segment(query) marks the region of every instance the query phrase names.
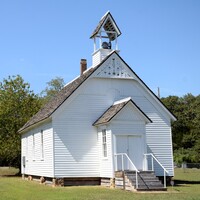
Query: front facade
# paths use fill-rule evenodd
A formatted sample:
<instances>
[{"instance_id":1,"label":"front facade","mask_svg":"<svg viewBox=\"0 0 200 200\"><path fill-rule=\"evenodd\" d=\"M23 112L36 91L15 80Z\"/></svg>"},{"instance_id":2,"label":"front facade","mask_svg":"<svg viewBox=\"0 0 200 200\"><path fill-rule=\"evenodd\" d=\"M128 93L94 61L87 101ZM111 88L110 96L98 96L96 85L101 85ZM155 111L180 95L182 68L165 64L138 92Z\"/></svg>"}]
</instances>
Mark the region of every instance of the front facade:
<instances>
[{"instance_id":1,"label":"front facade","mask_svg":"<svg viewBox=\"0 0 200 200\"><path fill-rule=\"evenodd\" d=\"M150 158L152 154L161 164L154 162L153 170L157 176L163 176L163 167L165 168L168 176L174 176L173 165L172 138L171 131L171 121L177 120L176 119L120 56L117 44L117 38L121 33L110 13L109 12L104 15L91 37L94 41L93 66L86 70L82 70L82 74L63 88L59 94L46 105L31 119L20 130L22 141L22 173L26 175L41 176L51 178L114 178L115 171L126 170L133 170L144 171L149 169L152 164ZM97 39L100 39L100 48L96 47ZM84 68L86 64L85 62L80 66ZM110 42L105 42L105 37ZM111 48L112 44L116 48Z\"/></svg>"}]
</instances>

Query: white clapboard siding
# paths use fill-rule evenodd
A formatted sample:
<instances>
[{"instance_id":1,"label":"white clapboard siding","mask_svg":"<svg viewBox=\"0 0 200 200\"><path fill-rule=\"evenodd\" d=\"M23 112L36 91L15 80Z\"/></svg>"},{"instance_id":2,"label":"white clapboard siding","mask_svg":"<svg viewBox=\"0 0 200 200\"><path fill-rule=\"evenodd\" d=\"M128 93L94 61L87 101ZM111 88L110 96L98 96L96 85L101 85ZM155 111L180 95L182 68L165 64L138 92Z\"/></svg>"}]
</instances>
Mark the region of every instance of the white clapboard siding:
<instances>
[{"instance_id":1,"label":"white clapboard siding","mask_svg":"<svg viewBox=\"0 0 200 200\"><path fill-rule=\"evenodd\" d=\"M66 138L64 135L56 134L60 131L55 128L57 132L55 132L55 176L58 177L97 177L99 176L98 171L99 173L98 159L97 154L98 156L98 150L95 146L97 141L97 135L93 134L88 134L83 131L81 132L83 133L77 133L76 128L74 127L73 131L69 131L71 132L70 134L66 133L68 137ZM84 127L81 127L86 130L88 130ZM94 142L94 145L90 145L93 144Z\"/></svg>"},{"instance_id":2,"label":"white clapboard siding","mask_svg":"<svg viewBox=\"0 0 200 200\"><path fill-rule=\"evenodd\" d=\"M149 153L153 153L157 158L170 173L167 175L174 176L173 167L173 155L172 150L171 129L170 118L162 108L158 104L137 82L133 80L129 80L107 79L103 79L99 78L99 80L94 79L91 85L84 92L95 92L95 87L97 87L98 94L107 95L104 97L107 97L109 102L110 102L130 96L135 102L147 115L153 122L146 126L146 137ZM142 130L140 123L136 123L138 124L131 128L130 130L126 124L118 126L115 126L116 132L128 132L129 130L133 131ZM159 167L156 171L156 175L163 175L163 170ZM114 131L114 126L112 130Z\"/></svg>"},{"instance_id":3,"label":"white clapboard siding","mask_svg":"<svg viewBox=\"0 0 200 200\"><path fill-rule=\"evenodd\" d=\"M63 105L61 110L59 111L59 115L55 115L53 119L54 134L55 156L55 176L58 177L64 176L65 177L100 177L99 162L99 152L98 139L97 128L92 125L99 116L99 113L102 113L105 109L105 102L106 98L103 96L87 95L81 94L77 96L71 101L69 105Z\"/></svg>"},{"instance_id":4,"label":"white clapboard siding","mask_svg":"<svg viewBox=\"0 0 200 200\"><path fill-rule=\"evenodd\" d=\"M95 66L99 64L112 50L110 49L101 49L97 50L97 51L93 53L92 62L93 66Z\"/></svg>"},{"instance_id":5,"label":"white clapboard siding","mask_svg":"<svg viewBox=\"0 0 200 200\"><path fill-rule=\"evenodd\" d=\"M92 126L92 125L100 116L107 108L111 106L113 102L113 98L118 97L117 92L111 93L106 92L105 88L107 87L105 83L101 86L102 81L93 82L93 78L90 83L90 79L87 85L81 88L81 92L68 104L63 105L53 119L53 123L55 139L54 138L55 150L55 176L57 177L61 176L70 177L97 177L101 176L112 177L113 173L112 170L111 159L109 159L102 161L102 159L99 160L99 154L101 154L101 149L99 149L99 143L97 133L97 128ZM108 143L109 156L111 156L111 136L108 135L109 142Z\"/></svg>"},{"instance_id":6,"label":"white clapboard siding","mask_svg":"<svg viewBox=\"0 0 200 200\"><path fill-rule=\"evenodd\" d=\"M26 158L26 164L25 169L22 165L22 172L23 172L28 175L28 174L32 175L39 176L53 177L53 134L52 127L51 123L46 123L48 124L41 125L32 129L32 130L22 135L22 157L25 156ZM42 158L41 141L41 130L43 130L43 151L44 155ZM33 136L35 139L35 147L33 150Z\"/></svg>"},{"instance_id":7,"label":"white clapboard siding","mask_svg":"<svg viewBox=\"0 0 200 200\"><path fill-rule=\"evenodd\" d=\"M107 129L106 137L107 141L107 157L104 157L103 154L102 137L102 132L99 132L99 147L100 153L99 151L100 163L100 177L103 177L112 178L114 173L113 172L113 157L112 134L111 130L109 130Z\"/></svg>"},{"instance_id":8,"label":"white clapboard siding","mask_svg":"<svg viewBox=\"0 0 200 200\"><path fill-rule=\"evenodd\" d=\"M168 176L169 175L172 176L174 175L173 168L173 163L172 146L171 133L171 129L169 119L167 119L164 113L160 113L157 109L156 106L151 103L150 100L145 97L133 97L134 100L137 104L147 115L153 122L154 123L147 124L146 127L146 135L147 147L148 153L153 153L156 157L169 172ZM156 175L161 176L163 175L163 170L158 166L157 165L156 171Z\"/></svg>"},{"instance_id":9,"label":"white clapboard siding","mask_svg":"<svg viewBox=\"0 0 200 200\"><path fill-rule=\"evenodd\" d=\"M103 161L98 159L99 153L98 146L97 133L96 129L92 125L95 120L99 118L101 114L107 110L115 101L130 96L141 109L154 122L146 126L147 143L149 152L153 153L166 168L170 172L169 175L173 175L172 156L171 131L170 128L169 118L158 104L153 99L135 80L98 78L92 78L87 81L87 85L82 85L79 89L76 96L74 94L73 100L61 106L59 110L59 115L55 115L53 119L55 146L55 176L65 176L98 176L99 174L103 175L112 176L111 172L106 167L111 160ZM138 122L135 124L127 124L126 122L119 124L119 121L123 119L123 114L120 120L112 126L112 134L121 134L125 132L128 134L133 134L133 132L144 132L144 123ZM156 174L159 175L162 173L158 168ZM132 118L136 117L135 121L138 116L131 116Z\"/></svg>"},{"instance_id":10,"label":"white clapboard siding","mask_svg":"<svg viewBox=\"0 0 200 200\"><path fill-rule=\"evenodd\" d=\"M85 87L81 86L81 92L73 97L70 97L74 100L70 100L61 106L57 113L53 116L54 138L55 150L55 177L100 177L99 144L98 137L97 128L92 125L100 115L102 113L110 106L110 102L102 95L84 94Z\"/></svg>"},{"instance_id":11,"label":"white clapboard siding","mask_svg":"<svg viewBox=\"0 0 200 200\"><path fill-rule=\"evenodd\" d=\"M89 81L88 86L83 89L84 94L97 95L106 95L107 100L109 100L113 103L115 100L116 102L115 97L118 99L127 98L125 97L134 96L143 96L143 93L139 87L136 81L132 79L131 80L127 79L120 79L110 78L112 79L104 78L91 78Z\"/></svg>"},{"instance_id":12,"label":"white clapboard siding","mask_svg":"<svg viewBox=\"0 0 200 200\"><path fill-rule=\"evenodd\" d=\"M132 105L128 105L114 118L110 126L112 130L112 133L116 135L131 135L144 134L145 132L145 123L144 119L142 119L141 115L134 109Z\"/></svg>"}]
</instances>

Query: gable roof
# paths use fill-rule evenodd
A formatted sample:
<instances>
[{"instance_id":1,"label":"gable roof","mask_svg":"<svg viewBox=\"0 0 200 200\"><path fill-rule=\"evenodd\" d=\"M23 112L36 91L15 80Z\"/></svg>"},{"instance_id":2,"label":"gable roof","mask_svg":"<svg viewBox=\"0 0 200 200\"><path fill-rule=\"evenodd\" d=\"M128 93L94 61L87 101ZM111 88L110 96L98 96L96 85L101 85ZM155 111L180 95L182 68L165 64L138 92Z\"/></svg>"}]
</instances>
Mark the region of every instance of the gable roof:
<instances>
[{"instance_id":1,"label":"gable roof","mask_svg":"<svg viewBox=\"0 0 200 200\"><path fill-rule=\"evenodd\" d=\"M157 100L168 114L170 115L171 119L171 120L176 121L177 119L175 115L168 109L160 99L161 98L157 98L159 97L154 94L154 93L142 80L132 69L124 60L118 53L116 50L115 52L118 56L124 63L132 72L137 78L140 83L145 87L143 88L146 88L149 93L153 96L155 100Z\"/></svg>"},{"instance_id":2,"label":"gable roof","mask_svg":"<svg viewBox=\"0 0 200 200\"><path fill-rule=\"evenodd\" d=\"M54 97L36 113L18 132L20 133L26 129L42 121L47 119L67 100L79 87L80 86L105 62L111 55L115 53L126 65L138 79L147 89L151 94L162 106L169 114L170 115L172 120L176 121L176 118L166 107L161 101L150 89L137 75L118 54L117 51L112 51L109 55L102 60L97 66L91 68L86 71L80 76L78 77L67 85L60 91L59 91L55 97ZM134 102L133 103L137 106ZM117 108L116 106L115 109Z\"/></svg>"},{"instance_id":3,"label":"gable roof","mask_svg":"<svg viewBox=\"0 0 200 200\"><path fill-rule=\"evenodd\" d=\"M103 27L105 31L107 31L107 34L109 38L111 41L116 39L116 37L114 33L108 33L110 31L115 31L117 33L117 37L121 35L121 32L114 19L109 11L101 18L101 19L98 24L97 26L90 37L91 38L95 37L99 32L102 27Z\"/></svg>"},{"instance_id":4,"label":"gable roof","mask_svg":"<svg viewBox=\"0 0 200 200\"><path fill-rule=\"evenodd\" d=\"M49 118L64 102L66 100L73 94L78 87L82 85L82 84L92 73L109 58L115 51L112 51L107 57L103 59L101 63L98 64L98 65L87 70L80 76L76 78L76 79L69 83L60 90L62 91L59 91L55 97L54 97L46 104L21 128L17 131L20 133L26 129L40 122Z\"/></svg>"},{"instance_id":5,"label":"gable roof","mask_svg":"<svg viewBox=\"0 0 200 200\"><path fill-rule=\"evenodd\" d=\"M129 102L134 106L139 113L143 115L147 122L152 122L151 119L149 119L147 115L136 105L130 97L129 98L123 99L119 101L116 102L105 111L93 124L93 126L96 126L109 123L122 109L124 109Z\"/></svg>"},{"instance_id":6,"label":"gable roof","mask_svg":"<svg viewBox=\"0 0 200 200\"><path fill-rule=\"evenodd\" d=\"M82 84L92 73L95 69L96 68L92 68L88 70L80 76L61 89L61 91L57 93L58 94L54 97L46 104L21 128L18 132L20 132L33 125L46 119L51 116L51 114L55 112L66 99Z\"/></svg>"}]
</instances>

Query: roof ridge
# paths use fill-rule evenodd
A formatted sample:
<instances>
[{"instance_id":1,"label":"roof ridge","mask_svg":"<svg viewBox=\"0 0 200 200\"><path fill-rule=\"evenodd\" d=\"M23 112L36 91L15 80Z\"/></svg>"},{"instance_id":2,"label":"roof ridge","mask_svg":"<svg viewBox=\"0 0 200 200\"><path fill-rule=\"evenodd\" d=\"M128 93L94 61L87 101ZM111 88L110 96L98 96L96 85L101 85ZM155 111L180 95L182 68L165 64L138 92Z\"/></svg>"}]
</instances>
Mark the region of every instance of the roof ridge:
<instances>
[{"instance_id":1,"label":"roof ridge","mask_svg":"<svg viewBox=\"0 0 200 200\"><path fill-rule=\"evenodd\" d=\"M119 100L115 101L113 104L113 105L120 104L121 103L130 101L132 98L130 97L126 97L126 98Z\"/></svg>"},{"instance_id":2,"label":"roof ridge","mask_svg":"<svg viewBox=\"0 0 200 200\"><path fill-rule=\"evenodd\" d=\"M101 18L101 20L109 14L110 14L110 13L109 9Z\"/></svg>"}]
</instances>

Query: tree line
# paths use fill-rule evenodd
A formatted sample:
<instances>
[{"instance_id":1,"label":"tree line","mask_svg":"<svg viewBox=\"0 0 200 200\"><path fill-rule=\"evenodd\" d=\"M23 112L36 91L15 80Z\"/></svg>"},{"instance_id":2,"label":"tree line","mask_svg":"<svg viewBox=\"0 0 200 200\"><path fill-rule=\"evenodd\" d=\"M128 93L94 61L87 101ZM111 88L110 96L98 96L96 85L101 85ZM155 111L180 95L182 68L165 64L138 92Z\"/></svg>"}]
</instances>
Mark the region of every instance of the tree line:
<instances>
[{"instance_id":1,"label":"tree line","mask_svg":"<svg viewBox=\"0 0 200 200\"><path fill-rule=\"evenodd\" d=\"M192 163L200 163L200 95L196 96L192 95L191 93L187 94L182 97L175 96L171 96L164 98L160 99L172 113L177 117L177 121L172 123L172 135L173 143L174 157L174 161L179 164L183 162Z\"/></svg>"},{"instance_id":2,"label":"tree line","mask_svg":"<svg viewBox=\"0 0 200 200\"><path fill-rule=\"evenodd\" d=\"M20 167L21 159L21 144L20 135L17 131L51 98L55 96L58 91L60 91L65 84L63 78L57 77L48 82L47 83L47 87L39 94L35 94L30 88L30 84L25 82L21 76L17 75L18 76L10 76L6 79L0 82L0 166L9 166ZM161 100L172 113L176 116L178 120L172 123L172 132L174 155L174 159L176 163L189 162L191 163L200 162L200 96L194 96L191 94L187 94L183 97L171 96L165 98L161 98Z\"/></svg>"},{"instance_id":3,"label":"tree line","mask_svg":"<svg viewBox=\"0 0 200 200\"><path fill-rule=\"evenodd\" d=\"M18 76L10 76L6 79L0 82L0 166L11 166L20 168L21 158L21 144L20 135L18 131L38 110L64 86L64 80L61 78L59 76L47 83L47 86L39 95L34 93L30 88L30 84L25 82L21 76L17 75Z\"/></svg>"}]
</instances>

